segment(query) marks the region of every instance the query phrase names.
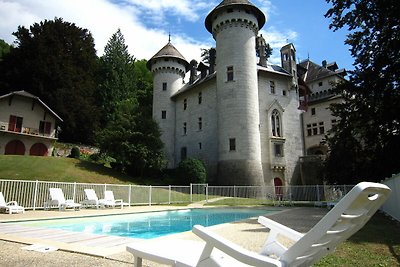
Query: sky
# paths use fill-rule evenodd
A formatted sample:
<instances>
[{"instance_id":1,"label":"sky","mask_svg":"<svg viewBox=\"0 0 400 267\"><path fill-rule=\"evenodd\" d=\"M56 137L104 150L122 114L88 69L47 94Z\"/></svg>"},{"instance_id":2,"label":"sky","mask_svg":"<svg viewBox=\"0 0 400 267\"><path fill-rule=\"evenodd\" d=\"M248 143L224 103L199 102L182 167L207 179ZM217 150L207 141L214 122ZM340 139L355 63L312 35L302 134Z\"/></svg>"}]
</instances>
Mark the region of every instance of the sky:
<instances>
[{"instance_id":1,"label":"sky","mask_svg":"<svg viewBox=\"0 0 400 267\"><path fill-rule=\"evenodd\" d=\"M125 42L131 55L138 59L149 59L161 49L168 41L170 34L171 42L188 61L195 59L200 62L201 56L201 48L215 47L215 42L210 33L205 29L204 20L208 13L222 1L220 0L0 0L0 38L12 45L16 38L11 34L21 26L27 27L45 20L52 20L56 17L72 23L81 28L88 29L93 35L98 56L103 54L104 48L111 36L120 29L125 38ZM266 17L266 22L260 32L273 49L273 53L268 63L280 65L280 48L288 43L293 43L297 52L296 58L300 61L308 59L318 64L325 60L329 63L336 61L339 67L349 70L354 69L352 65L353 61L348 48L344 43L347 33L344 29L334 32L329 27L330 20L323 16L330 7L325 0L252 0L251 2L263 11Z\"/></svg>"}]
</instances>

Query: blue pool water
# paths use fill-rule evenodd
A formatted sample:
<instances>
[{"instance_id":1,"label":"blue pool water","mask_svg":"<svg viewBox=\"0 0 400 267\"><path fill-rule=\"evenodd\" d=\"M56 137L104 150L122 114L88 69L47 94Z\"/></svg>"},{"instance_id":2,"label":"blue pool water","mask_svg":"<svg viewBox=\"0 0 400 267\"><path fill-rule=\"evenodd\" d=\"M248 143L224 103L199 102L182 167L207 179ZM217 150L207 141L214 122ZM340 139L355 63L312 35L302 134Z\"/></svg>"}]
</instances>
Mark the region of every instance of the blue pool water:
<instances>
[{"instance_id":1,"label":"blue pool water","mask_svg":"<svg viewBox=\"0 0 400 267\"><path fill-rule=\"evenodd\" d=\"M195 224L199 224L205 226L209 226L236 221L267 214L275 211L260 209L222 208L215 208L211 209L191 209L168 211L132 214L105 216L100 216L85 218L75 218L51 220L46 220L31 222L24 222L25 225L66 230L70 231L112 235L118 236L148 239L191 230Z\"/></svg>"}]
</instances>

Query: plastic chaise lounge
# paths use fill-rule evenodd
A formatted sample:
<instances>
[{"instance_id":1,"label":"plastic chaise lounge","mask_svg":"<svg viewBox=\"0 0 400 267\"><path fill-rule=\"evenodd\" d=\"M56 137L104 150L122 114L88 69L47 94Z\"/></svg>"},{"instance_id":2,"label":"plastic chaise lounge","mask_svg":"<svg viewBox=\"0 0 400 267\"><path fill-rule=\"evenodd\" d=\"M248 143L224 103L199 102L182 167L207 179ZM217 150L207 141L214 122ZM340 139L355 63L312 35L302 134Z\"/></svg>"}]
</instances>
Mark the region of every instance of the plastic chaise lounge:
<instances>
[{"instance_id":1,"label":"plastic chaise lounge","mask_svg":"<svg viewBox=\"0 0 400 267\"><path fill-rule=\"evenodd\" d=\"M194 226L193 233L203 239L206 243L185 241L186 240L168 242L168 240L155 242L133 243L127 246L127 250L134 255L135 266L140 267L144 259L174 266L272 266L279 267L310 266L329 253L333 253L337 245L343 242L363 227L389 196L390 190L386 185L376 183L363 182L358 184L346 195L307 233L303 234L267 218L260 216L258 222L270 230L266 240L259 254L247 250L223 238L203 227L198 225ZM282 236L292 240L294 244L288 248L278 241L278 236Z\"/></svg>"},{"instance_id":2,"label":"plastic chaise lounge","mask_svg":"<svg viewBox=\"0 0 400 267\"><path fill-rule=\"evenodd\" d=\"M19 204L15 201L6 202L4 196L2 192L0 192L0 210L10 214L15 213L24 213L25 211L24 207L17 205Z\"/></svg>"},{"instance_id":3,"label":"plastic chaise lounge","mask_svg":"<svg viewBox=\"0 0 400 267\"><path fill-rule=\"evenodd\" d=\"M68 208L72 208L75 210L80 209L81 205L81 204L76 203L72 200L70 199L66 200L63 192L62 189L58 188L49 188L49 189L51 200L48 200L45 204L45 210L49 209L53 207L58 207L60 211L65 209Z\"/></svg>"},{"instance_id":4,"label":"plastic chaise lounge","mask_svg":"<svg viewBox=\"0 0 400 267\"><path fill-rule=\"evenodd\" d=\"M100 200L100 203L105 206L110 207L120 206L121 210L123 207L124 206L129 206L129 203L125 203L122 199L115 199L113 192L114 191L108 190L107 189L104 193L105 198Z\"/></svg>"},{"instance_id":5,"label":"plastic chaise lounge","mask_svg":"<svg viewBox=\"0 0 400 267\"><path fill-rule=\"evenodd\" d=\"M104 207L104 203L103 205L104 199L101 199L99 200L96 193L93 189L84 189L85 195L86 195L86 199L80 202L82 203L83 207L96 207L97 209L101 206L102 207Z\"/></svg>"}]
</instances>

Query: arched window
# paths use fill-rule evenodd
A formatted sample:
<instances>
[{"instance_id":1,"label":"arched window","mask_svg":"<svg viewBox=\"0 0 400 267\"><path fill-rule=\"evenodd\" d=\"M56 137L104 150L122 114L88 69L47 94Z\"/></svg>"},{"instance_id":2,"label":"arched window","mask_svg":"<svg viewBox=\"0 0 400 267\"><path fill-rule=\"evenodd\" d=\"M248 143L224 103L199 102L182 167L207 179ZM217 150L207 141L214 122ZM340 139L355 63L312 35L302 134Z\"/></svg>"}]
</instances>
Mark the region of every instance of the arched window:
<instances>
[{"instance_id":1,"label":"arched window","mask_svg":"<svg viewBox=\"0 0 400 267\"><path fill-rule=\"evenodd\" d=\"M271 122L272 136L279 137L281 137L282 136L281 131L281 123L280 114L277 109L273 110L271 117Z\"/></svg>"}]
</instances>

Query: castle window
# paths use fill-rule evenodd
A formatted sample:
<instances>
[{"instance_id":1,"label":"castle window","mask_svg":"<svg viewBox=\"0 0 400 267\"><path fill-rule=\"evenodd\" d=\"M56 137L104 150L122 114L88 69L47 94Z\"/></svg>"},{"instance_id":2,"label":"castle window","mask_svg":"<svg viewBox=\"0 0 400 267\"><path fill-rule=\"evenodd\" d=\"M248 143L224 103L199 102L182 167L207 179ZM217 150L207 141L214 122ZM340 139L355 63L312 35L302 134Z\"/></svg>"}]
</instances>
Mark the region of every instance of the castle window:
<instances>
[{"instance_id":1,"label":"castle window","mask_svg":"<svg viewBox=\"0 0 400 267\"><path fill-rule=\"evenodd\" d=\"M199 117L198 120L198 130L201 131L202 129L202 117Z\"/></svg>"},{"instance_id":2,"label":"castle window","mask_svg":"<svg viewBox=\"0 0 400 267\"><path fill-rule=\"evenodd\" d=\"M271 94L275 94L276 92L275 86L275 82L274 81L270 81L270 90Z\"/></svg>"},{"instance_id":3,"label":"castle window","mask_svg":"<svg viewBox=\"0 0 400 267\"><path fill-rule=\"evenodd\" d=\"M233 66L228 66L227 69L227 81L233 81L234 79L234 71Z\"/></svg>"},{"instance_id":4,"label":"castle window","mask_svg":"<svg viewBox=\"0 0 400 267\"><path fill-rule=\"evenodd\" d=\"M198 143L199 149L200 150L202 150L202 143L200 142Z\"/></svg>"},{"instance_id":5,"label":"castle window","mask_svg":"<svg viewBox=\"0 0 400 267\"><path fill-rule=\"evenodd\" d=\"M201 104L202 102L202 92L199 92L198 97L198 104Z\"/></svg>"},{"instance_id":6,"label":"castle window","mask_svg":"<svg viewBox=\"0 0 400 267\"><path fill-rule=\"evenodd\" d=\"M185 121L183 124L183 135L186 135L187 133L187 124Z\"/></svg>"},{"instance_id":7,"label":"castle window","mask_svg":"<svg viewBox=\"0 0 400 267\"><path fill-rule=\"evenodd\" d=\"M323 86L323 82L319 82L318 85L319 87Z\"/></svg>"},{"instance_id":8,"label":"castle window","mask_svg":"<svg viewBox=\"0 0 400 267\"><path fill-rule=\"evenodd\" d=\"M162 85L162 90L165 91L167 90L167 84L165 81Z\"/></svg>"},{"instance_id":9,"label":"castle window","mask_svg":"<svg viewBox=\"0 0 400 267\"><path fill-rule=\"evenodd\" d=\"M286 96L287 95L287 91L285 90L282 91L283 96Z\"/></svg>"},{"instance_id":10,"label":"castle window","mask_svg":"<svg viewBox=\"0 0 400 267\"><path fill-rule=\"evenodd\" d=\"M307 124L307 136L312 136L312 129L311 124Z\"/></svg>"},{"instance_id":11,"label":"castle window","mask_svg":"<svg viewBox=\"0 0 400 267\"><path fill-rule=\"evenodd\" d=\"M288 59L288 55L289 54L285 53L283 55L282 53L283 59L284 61L288 61L289 57Z\"/></svg>"},{"instance_id":12,"label":"castle window","mask_svg":"<svg viewBox=\"0 0 400 267\"><path fill-rule=\"evenodd\" d=\"M324 122L319 122L319 134L324 134L325 132L324 126Z\"/></svg>"},{"instance_id":13,"label":"castle window","mask_svg":"<svg viewBox=\"0 0 400 267\"><path fill-rule=\"evenodd\" d=\"M187 99L185 98L184 100L183 109L186 110L187 108Z\"/></svg>"},{"instance_id":14,"label":"castle window","mask_svg":"<svg viewBox=\"0 0 400 267\"><path fill-rule=\"evenodd\" d=\"M181 161L186 159L187 157L187 148L186 147L182 147L181 150Z\"/></svg>"},{"instance_id":15,"label":"castle window","mask_svg":"<svg viewBox=\"0 0 400 267\"><path fill-rule=\"evenodd\" d=\"M281 124L280 115L278 111L279 110L275 110L277 109L273 110L271 117L271 124L272 132L272 136L279 137L281 137Z\"/></svg>"},{"instance_id":16,"label":"castle window","mask_svg":"<svg viewBox=\"0 0 400 267\"><path fill-rule=\"evenodd\" d=\"M312 131L313 135L317 135L318 133L317 123L313 123L312 126Z\"/></svg>"},{"instance_id":17,"label":"castle window","mask_svg":"<svg viewBox=\"0 0 400 267\"><path fill-rule=\"evenodd\" d=\"M274 153L275 157L283 157L283 144L279 143L274 143Z\"/></svg>"},{"instance_id":18,"label":"castle window","mask_svg":"<svg viewBox=\"0 0 400 267\"><path fill-rule=\"evenodd\" d=\"M166 119L166 111L164 110L162 110L161 117L162 119Z\"/></svg>"},{"instance_id":19,"label":"castle window","mask_svg":"<svg viewBox=\"0 0 400 267\"><path fill-rule=\"evenodd\" d=\"M229 151L236 151L236 139L234 138L230 138L229 141Z\"/></svg>"},{"instance_id":20,"label":"castle window","mask_svg":"<svg viewBox=\"0 0 400 267\"><path fill-rule=\"evenodd\" d=\"M311 115L315 115L316 113L316 109L315 108L311 108Z\"/></svg>"}]
</instances>

